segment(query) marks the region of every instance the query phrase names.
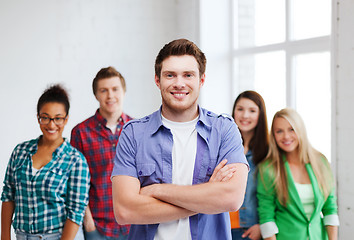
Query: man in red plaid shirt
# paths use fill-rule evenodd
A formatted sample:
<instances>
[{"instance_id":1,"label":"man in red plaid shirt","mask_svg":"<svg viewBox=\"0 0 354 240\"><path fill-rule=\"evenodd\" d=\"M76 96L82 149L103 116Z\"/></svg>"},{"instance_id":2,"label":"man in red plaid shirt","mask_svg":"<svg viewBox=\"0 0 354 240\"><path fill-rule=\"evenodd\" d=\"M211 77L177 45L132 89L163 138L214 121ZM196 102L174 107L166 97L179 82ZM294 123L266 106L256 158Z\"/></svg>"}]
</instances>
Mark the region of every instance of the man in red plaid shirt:
<instances>
[{"instance_id":1,"label":"man in red plaid shirt","mask_svg":"<svg viewBox=\"0 0 354 240\"><path fill-rule=\"evenodd\" d=\"M89 204L86 210L83 224L85 233L85 240L122 240L126 239L129 232L130 225L120 225L116 222L113 211L112 192L112 184L110 178L113 167L113 159L115 152L118 139L124 124L133 118L123 113L122 109L126 88L125 79L117 70L112 67L108 67L100 69L93 81L93 92L100 105L99 108L94 115L76 126L72 131L71 136L71 145L75 147L84 154L88 163L91 175L91 185L89 193Z\"/></svg>"}]
</instances>

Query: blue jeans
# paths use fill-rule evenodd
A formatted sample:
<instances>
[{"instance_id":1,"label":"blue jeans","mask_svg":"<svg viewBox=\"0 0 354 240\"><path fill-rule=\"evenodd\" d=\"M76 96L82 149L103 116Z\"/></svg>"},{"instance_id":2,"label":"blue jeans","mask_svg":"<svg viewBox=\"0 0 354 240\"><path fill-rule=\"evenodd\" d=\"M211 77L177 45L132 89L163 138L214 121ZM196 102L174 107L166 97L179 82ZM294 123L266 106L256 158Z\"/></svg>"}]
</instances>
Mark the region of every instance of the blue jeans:
<instances>
[{"instance_id":1,"label":"blue jeans","mask_svg":"<svg viewBox=\"0 0 354 240\"><path fill-rule=\"evenodd\" d=\"M85 240L127 240L128 238L128 236L120 236L117 238L105 236L103 235L96 229L97 230L95 230L91 232L84 232L85 234Z\"/></svg>"},{"instance_id":2,"label":"blue jeans","mask_svg":"<svg viewBox=\"0 0 354 240\"><path fill-rule=\"evenodd\" d=\"M16 232L16 239L19 240L59 240L61 236L61 233L42 234L31 234L23 232L17 231Z\"/></svg>"},{"instance_id":3,"label":"blue jeans","mask_svg":"<svg viewBox=\"0 0 354 240\"><path fill-rule=\"evenodd\" d=\"M61 236L61 233L43 234L31 234L18 231L16 231L16 239L19 240L35 240L39 239L44 240L59 240ZM85 240L82 227L81 225L74 239L75 240Z\"/></svg>"},{"instance_id":4,"label":"blue jeans","mask_svg":"<svg viewBox=\"0 0 354 240\"><path fill-rule=\"evenodd\" d=\"M250 240L250 238L246 237L247 238L242 238L242 234L244 234L244 232L248 229L246 228L233 228L235 229L231 229L232 236L232 240Z\"/></svg>"},{"instance_id":5,"label":"blue jeans","mask_svg":"<svg viewBox=\"0 0 354 240\"><path fill-rule=\"evenodd\" d=\"M85 240L84 234L82 226L82 224L79 228L79 229L74 239L75 240Z\"/></svg>"}]
</instances>

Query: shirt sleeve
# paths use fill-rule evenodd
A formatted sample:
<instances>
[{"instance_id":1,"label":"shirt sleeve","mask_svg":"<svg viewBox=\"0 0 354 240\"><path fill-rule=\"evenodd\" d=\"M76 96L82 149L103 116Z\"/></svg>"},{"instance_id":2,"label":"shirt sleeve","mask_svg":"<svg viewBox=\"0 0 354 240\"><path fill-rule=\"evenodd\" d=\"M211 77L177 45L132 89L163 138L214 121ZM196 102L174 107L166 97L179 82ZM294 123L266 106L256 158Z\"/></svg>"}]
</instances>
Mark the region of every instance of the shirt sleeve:
<instances>
[{"instance_id":1,"label":"shirt sleeve","mask_svg":"<svg viewBox=\"0 0 354 240\"><path fill-rule=\"evenodd\" d=\"M67 214L67 218L79 225L83 222L83 219L86 207L88 203L88 195L90 184L90 178L89 169L86 160L82 154L78 154L78 159L75 163L71 170L67 185L68 191L67 189L68 195L66 203Z\"/></svg>"},{"instance_id":2,"label":"shirt sleeve","mask_svg":"<svg viewBox=\"0 0 354 240\"><path fill-rule=\"evenodd\" d=\"M339 220L337 212L337 199L335 195L335 190L333 187L333 189L327 198L327 199L322 209L322 212L324 216L324 224L326 225L339 226Z\"/></svg>"},{"instance_id":3,"label":"shirt sleeve","mask_svg":"<svg viewBox=\"0 0 354 240\"><path fill-rule=\"evenodd\" d=\"M13 151L9 160L3 184L3 189L1 197L1 201L6 202L10 201L14 201L15 199L16 187L15 189L14 170L14 160L15 162L17 156L16 151L17 153L17 146Z\"/></svg>"},{"instance_id":4,"label":"shirt sleeve","mask_svg":"<svg viewBox=\"0 0 354 240\"><path fill-rule=\"evenodd\" d=\"M235 123L229 119L225 119L224 122L225 122L225 126L223 128L221 143L218 162L222 161L223 159L227 159L229 164L230 163L243 163L247 165L249 170L249 165L245 156L242 141L241 135Z\"/></svg>"},{"instance_id":5,"label":"shirt sleeve","mask_svg":"<svg viewBox=\"0 0 354 240\"><path fill-rule=\"evenodd\" d=\"M260 225L261 234L263 238L267 238L272 236L278 233L279 231L277 226L275 222L267 222Z\"/></svg>"},{"instance_id":6,"label":"shirt sleeve","mask_svg":"<svg viewBox=\"0 0 354 240\"><path fill-rule=\"evenodd\" d=\"M333 215L328 215L324 216L324 225L327 226L337 226L341 225L339 223L339 218L337 214L331 214Z\"/></svg>"},{"instance_id":7,"label":"shirt sleeve","mask_svg":"<svg viewBox=\"0 0 354 240\"><path fill-rule=\"evenodd\" d=\"M133 128L131 124L125 126L121 133L116 150L116 153L114 157L114 165L111 177L118 175L125 175L133 177L138 178L135 159L136 153L136 142L134 138L133 132Z\"/></svg>"},{"instance_id":8,"label":"shirt sleeve","mask_svg":"<svg viewBox=\"0 0 354 240\"><path fill-rule=\"evenodd\" d=\"M262 237L264 238L269 237L279 232L275 221L276 199L276 192L273 183L274 179L272 176L272 172L268 164L261 164L259 167L257 190L258 208L259 220L261 228Z\"/></svg>"},{"instance_id":9,"label":"shirt sleeve","mask_svg":"<svg viewBox=\"0 0 354 240\"><path fill-rule=\"evenodd\" d=\"M77 149L81 152L83 152L82 149L83 151L82 141L78 126L77 126L73 128L71 132L71 136L70 143L73 147Z\"/></svg>"}]
</instances>

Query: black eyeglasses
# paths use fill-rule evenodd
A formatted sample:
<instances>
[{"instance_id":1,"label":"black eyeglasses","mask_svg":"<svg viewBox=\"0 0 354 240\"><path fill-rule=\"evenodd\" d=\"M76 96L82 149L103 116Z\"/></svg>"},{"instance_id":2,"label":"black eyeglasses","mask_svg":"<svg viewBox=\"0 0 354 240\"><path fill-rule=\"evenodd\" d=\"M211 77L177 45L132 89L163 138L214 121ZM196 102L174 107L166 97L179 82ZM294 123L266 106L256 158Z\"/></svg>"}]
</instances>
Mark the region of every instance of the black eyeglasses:
<instances>
[{"instance_id":1,"label":"black eyeglasses","mask_svg":"<svg viewBox=\"0 0 354 240\"><path fill-rule=\"evenodd\" d=\"M57 125L62 125L65 121L67 117L68 116L64 117L58 117L52 118L44 116L39 116L41 117L38 117L39 122L41 125L45 125L50 123L51 121L55 122L53 123Z\"/></svg>"}]
</instances>

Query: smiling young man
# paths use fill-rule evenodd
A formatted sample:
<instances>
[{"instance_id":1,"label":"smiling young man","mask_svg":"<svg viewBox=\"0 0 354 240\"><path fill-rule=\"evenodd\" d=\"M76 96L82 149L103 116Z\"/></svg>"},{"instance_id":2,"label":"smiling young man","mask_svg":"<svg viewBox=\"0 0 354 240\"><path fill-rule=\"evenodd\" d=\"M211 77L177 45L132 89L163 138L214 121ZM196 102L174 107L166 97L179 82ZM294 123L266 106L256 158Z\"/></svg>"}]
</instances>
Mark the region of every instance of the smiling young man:
<instances>
[{"instance_id":1,"label":"smiling young man","mask_svg":"<svg viewBox=\"0 0 354 240\"><path fill-rule=\"evenodd\" d=\"M89 205L86 211L84 220L85 240L116 239L122 240L126 239L129 232L129 226L119 225L115 220L113 211L112 194L112 184L110 177L113 167L113 159L118 139L124 124L132 118L123 113L123 104L126 88L125 79L117 70L112 67L109 67L100 69L93 81L93 92L99 104L99 108L94 115L78 125L72 130L71 139L71 144L83 153L87 160L90 169L91 177L91 185L89 195Z\"/></svg>"},{"instance_id":2,"label":"smiling young man","mask_svg":"<svg viewBox=\"0 0 354 240\"><path fill-rule=\"evenodd\" d=\"M131 121L124 126L117 148L112 175L113 189L113 200L115 215L118 222L124 224L133 224L128 239L164 240L169 239L231 239L231 232L228 211L235 211L240 207L243 201L248 171L248 165L244 155L240 134L232 118L217 115L200 107L197 102L201 88L205 81L205 73L206 59L203 53L195 44L185 39L178 39L167 44L160 50L155 63L155 82L161 93L162 103L161 109L141 119Z\"/></svg>"}]
</instances>

